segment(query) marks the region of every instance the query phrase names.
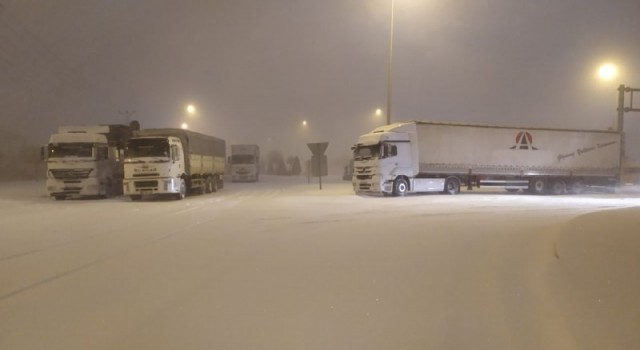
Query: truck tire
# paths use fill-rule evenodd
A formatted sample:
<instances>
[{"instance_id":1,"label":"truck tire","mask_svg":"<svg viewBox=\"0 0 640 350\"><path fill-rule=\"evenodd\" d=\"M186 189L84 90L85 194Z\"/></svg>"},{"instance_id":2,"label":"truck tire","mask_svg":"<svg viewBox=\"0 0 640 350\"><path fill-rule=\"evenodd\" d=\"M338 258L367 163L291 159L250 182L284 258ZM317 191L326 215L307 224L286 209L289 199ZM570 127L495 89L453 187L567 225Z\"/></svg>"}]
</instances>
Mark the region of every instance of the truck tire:
<instances>
[{"instance_id":1,"label":"truck tire","mask_svg":"<svg viewBox=\"0 0 640 350\"><path fill-rule=\"evenodd\" d=\"M211 179L211 192L217 192L218 188L218 181L217 176L213 176Z\"/></svg>"},{"instance_id":2,"label":"truck tire","mask_svg":"<svg viewBox=\"0 0 640 350\"><path fill-rule=\"evenodd\" d=\"M403 196L407 194L409 189L408 183L406 179L401 177L399 177L394 181L393 186L393 195L396 196Z\"/></svg>"},{"instance_id":3,"label":"truck tire","mask_svg":"<svg viewBox=\"0 0 640 350\"><path fill-rule=\"evenodd\" d=\"M459 193L460 191L460 187L461 183L459 179L457 177L451 176L453 177L448 177L445 181L444 189L443 193L446 194L454 195Z\"/></svg>"},{"instance_id":4,"label":"truck tire","mask_svg":"<svg viewBox=\"0 0 640 350\"><path fill-rule=\"evenodd\" d=\"M583 181L579 180L573 180L570 184L568 188L568 192L571 194L581 194L585 191L585 187L586 187Z\"/></svg>"},{"instance_id":5,"label":"truck tire","mask_svg":"<svg viewBox=\"0 0 640 350\"><path fill-rule=\"evenodd\" d=\"M103 198L109 198L114 196L113 180L110 178L108 178L105 185L104 193Z\"/></svg>"},{"instance_id":6,"label":"truck tire","mask_svg":"<svg viewBox=\"0 0 640 350\"><path fill-rule=\"evenodd\" d=\"M550 194L555 195L560 195L564 194L566 190L566 186L565 182L561 179L555 179L557 180L553 180L551 185L549 189Z\"/></svg>"},{"instance_id":7,"label":"truck tire","mask_svg":"<svg viewBox=\"0 0 640 350\"><path fill-rule=\"evenodd\" d=\"M205 191L203 192L207 193L207 194L212 192L212 186L211 181L212 183L211 177L207 177L205 180L204 185Z\"/></svg>"},{"instance_id":8,"label":"truck tire","mask_svg":"<svg viewBox=\"0 0 640 350\"><path fill-rule=\"evenodd\" d=\"M536 179L531 179L529 183L529 192L533 194L544 194L547 186L546 187L546 182L544 179L538 178Z\"/></svg>"},{"instance_id":9,"label":"truck tire","mask_svg":"<svg viewBox=\"0 0 640 350\"><path fill-rule=\"evenodd\" d=\"M202 195L203 195L206 193L207 187L206 189L207 184L206 183L206 179L205 179L201 181L200 180L200 185L197 189L197 194Z\"/></svg>"},{"instance_id":10,"label":"truck tire","mask_svg":"<svg viewBox=\"0 0 640 350\"><path fill-rule=\"evenodd\" d=\"M175 197L176 200L181 200L185 198L187 192L186 183L184 179L181 179L180 182L180 189L179 193L176 194Z\"/></svg>"}]
</instances>

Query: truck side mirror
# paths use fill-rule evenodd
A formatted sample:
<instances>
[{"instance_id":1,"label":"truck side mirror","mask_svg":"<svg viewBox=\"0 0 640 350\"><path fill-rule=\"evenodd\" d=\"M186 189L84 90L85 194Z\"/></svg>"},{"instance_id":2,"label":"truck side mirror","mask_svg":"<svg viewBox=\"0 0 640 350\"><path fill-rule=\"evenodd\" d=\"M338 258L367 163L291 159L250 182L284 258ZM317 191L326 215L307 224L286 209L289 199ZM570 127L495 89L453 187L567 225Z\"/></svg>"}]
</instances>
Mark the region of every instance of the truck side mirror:
<instances>
[{"instance_id":1,"label":"truck side mirror","mask_svg":"<svg viewBox=\"0 0 640 350\"><path fill-rule=\"evenodd\" d=\"M48 147L46 146L41 146L40 149L40 158L42 161L47 160L47 151Z\"/></svg>"}]
</instances>

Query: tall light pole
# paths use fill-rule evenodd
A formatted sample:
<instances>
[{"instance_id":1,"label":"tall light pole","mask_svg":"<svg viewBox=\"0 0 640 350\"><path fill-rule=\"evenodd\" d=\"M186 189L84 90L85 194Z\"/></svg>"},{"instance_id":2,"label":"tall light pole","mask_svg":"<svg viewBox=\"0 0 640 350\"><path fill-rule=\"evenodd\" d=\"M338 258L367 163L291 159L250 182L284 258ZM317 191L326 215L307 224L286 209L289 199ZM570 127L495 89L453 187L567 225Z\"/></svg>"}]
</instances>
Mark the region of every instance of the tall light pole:
<instances>
[{"instance_id":1,"label":"tall light pole","mask_svg":"<svg viewBox=\"0 0 640 350\"><path fill-rule=\"evenodd\" d=\"M387 124L391 124L391 106L392 84L393 46L394 22L394 0L391 0L390 28L389 35L389 52L387 72L387 93L386 120Z\"/></svg>"}]
</instances>

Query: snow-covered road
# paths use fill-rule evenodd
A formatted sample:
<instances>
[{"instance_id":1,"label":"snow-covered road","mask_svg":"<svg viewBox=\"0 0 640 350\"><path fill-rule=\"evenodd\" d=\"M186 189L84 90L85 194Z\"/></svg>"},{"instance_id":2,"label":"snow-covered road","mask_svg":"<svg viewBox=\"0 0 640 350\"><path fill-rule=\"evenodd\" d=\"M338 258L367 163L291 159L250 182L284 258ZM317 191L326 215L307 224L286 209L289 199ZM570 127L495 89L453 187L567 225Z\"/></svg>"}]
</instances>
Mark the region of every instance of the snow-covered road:
<instances>
[{"instance_id":1,"label":"snow-covered road","mask_svg":"<svg viewBox=\"0 0 640 350\"><path fill-rule=\"evenodd\" d=\"M125 199L53 201L45 196L43 182L0 183L0 349L564 349L640 349L640 194L633 192L571 196L538 196L477 192L455 196L427 195L398 198L355 197L349 183L330 179L321 192L304 178L264 177L260 184L227 184L221 192L177 201L130 201Z\"/></svg>"}]
</instances>

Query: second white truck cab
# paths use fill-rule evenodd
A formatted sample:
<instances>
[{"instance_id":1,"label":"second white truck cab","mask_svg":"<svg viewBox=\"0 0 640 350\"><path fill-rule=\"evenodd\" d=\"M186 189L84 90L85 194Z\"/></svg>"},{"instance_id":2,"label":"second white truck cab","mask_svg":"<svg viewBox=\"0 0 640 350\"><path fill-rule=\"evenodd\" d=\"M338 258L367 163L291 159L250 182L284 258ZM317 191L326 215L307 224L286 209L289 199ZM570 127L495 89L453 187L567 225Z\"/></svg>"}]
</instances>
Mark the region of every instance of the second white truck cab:
<instances>
[{"instance_id":1,"label":"second white truck cab","mask_svg":"<svg viewBox=\"0 0 640 350\"><path fill-rule=\"evenodd\" d=\"M168 195L182 200L188 192L209 193L214 192L223 187L223 179L225 164L225 141L214 137L182 129L147 129L138 131L128 142L125 154L125 177L123 183L123 192L133 200L141 199L143 195Z\"/></svg>"},{"instance_id":2,"label":"second white truck cab","mask_svg":"<svg viewBox=\"0 0 640 350\"><path fill-rule=\"evenodd\" d=\"M260 167L260 157L259 146L254 144L240 144L238 145L231 145L231 154L230 161L232 182L238 182L242 181L255 182L259 181Z\"/></svg>"}]
</instances>

